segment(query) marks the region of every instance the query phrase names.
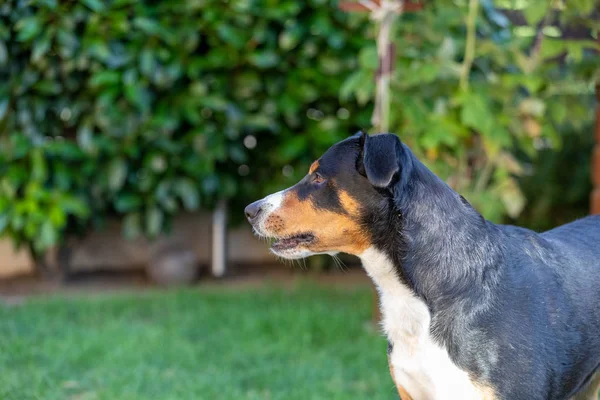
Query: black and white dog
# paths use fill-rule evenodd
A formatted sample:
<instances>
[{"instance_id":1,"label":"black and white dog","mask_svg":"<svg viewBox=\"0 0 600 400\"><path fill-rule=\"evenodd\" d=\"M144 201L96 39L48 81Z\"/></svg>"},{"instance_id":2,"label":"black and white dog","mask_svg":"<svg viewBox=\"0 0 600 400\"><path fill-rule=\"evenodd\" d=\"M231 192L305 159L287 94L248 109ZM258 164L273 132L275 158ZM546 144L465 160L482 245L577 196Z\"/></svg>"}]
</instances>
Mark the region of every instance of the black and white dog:
<instances>
[{"instance_id":1,"label":"black and white dog","mask_svg":"<svg viewBox=\"0 0 600 400\"><path fill-rule=\"evenodd\" d=\"M463 198L425 167L394 134L370 135L359 133L331 147L312 167L307 176L294 186L249 205L244 212L259 236L275 238L271 251L282 258L296 259L316 254L344 252L357 255L379 289L384 329L389 341L389 367L402 399L502 399L506 400L561 399L597 399L600 385L600 216L589 217L541 234L517 227L494 224L486 220Z\"/></svg>"}]
</instances>

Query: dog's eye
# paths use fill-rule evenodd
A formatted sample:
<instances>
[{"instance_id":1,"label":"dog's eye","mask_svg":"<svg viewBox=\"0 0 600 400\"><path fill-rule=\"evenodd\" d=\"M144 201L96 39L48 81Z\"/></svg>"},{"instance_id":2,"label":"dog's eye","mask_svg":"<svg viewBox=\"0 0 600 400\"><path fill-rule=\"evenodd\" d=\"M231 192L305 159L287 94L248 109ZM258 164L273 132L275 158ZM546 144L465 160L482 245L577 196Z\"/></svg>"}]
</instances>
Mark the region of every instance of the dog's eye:
<instances>
[{"instance_id":1,"label":"dog's eye","mask_svg":"<svg viewBox=\"0 0 600 400\"><path fill-rule=\"evenodd\" d=\"M312 181L313 183L317 183L317 184L321 183L325 181L325 177L324 179L320 174L316 173L315 173Z\"/></svg>"}]
</instances>

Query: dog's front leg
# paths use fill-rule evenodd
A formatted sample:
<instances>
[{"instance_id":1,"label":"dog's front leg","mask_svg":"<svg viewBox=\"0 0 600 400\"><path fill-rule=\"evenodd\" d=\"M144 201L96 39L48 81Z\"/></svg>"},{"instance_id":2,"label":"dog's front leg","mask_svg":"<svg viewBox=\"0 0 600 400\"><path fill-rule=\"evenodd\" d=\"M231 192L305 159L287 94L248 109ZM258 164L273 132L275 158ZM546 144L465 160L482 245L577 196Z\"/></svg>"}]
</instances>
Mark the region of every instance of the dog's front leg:
<instances>
[{"instance_id":1,"label":"dog's front leg","mask_svg":"<svg viewBox=\"0 0 600 400\"><path fill-rule=\"evenodd\" d=\"M390 372L390 374L398 391L399 397L400 395L401 400L413 400L412 398L402 386L398 384L395 377L394 370L391 360L391 344L388 344L388 364Z\"/></svg>"}]
</instances>

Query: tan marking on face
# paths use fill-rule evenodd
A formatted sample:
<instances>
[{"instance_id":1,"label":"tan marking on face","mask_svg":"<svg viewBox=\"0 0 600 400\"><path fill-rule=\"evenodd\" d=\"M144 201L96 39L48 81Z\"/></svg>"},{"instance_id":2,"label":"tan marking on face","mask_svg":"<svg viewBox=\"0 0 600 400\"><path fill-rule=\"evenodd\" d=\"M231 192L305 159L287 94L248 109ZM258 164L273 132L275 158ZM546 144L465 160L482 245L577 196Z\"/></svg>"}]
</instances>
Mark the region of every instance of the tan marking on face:
<instances>
[{"instance_id":1,"label":"tan marking on face","mask_svg":"<svg viewBox=\"0 0 600 400\"><path fill-rule=\"evenodd\" d=\"M353 198L350 196L348 192L342 190L338 192L338 195L343 208L345 209L348 214L358 216L359 209L359 205L357 201Z\"/></svg>"},{"instance_id":2,"label":"tan marking on face","mask_svg":"<svg viewBox=\"0 0 600 400\"><path fill-rule=\"evenodd\" d=\"M343 214L316 208L309 199L300 200L294 191L289 191L285 196L280 207L265 220L265 229L279 237L285 237L303 233L312 233L317 239L304 247L313 252L327 252L338 251L356 255L360 254L370 246L370 241L366 232L359 224L358 203L347 193L342 191L338 193L343 207L347 213Z\"/></svg>"},{"instance_id":3,"label":"tan marking on face","mask_svg":"<svg viewBox=\"0 0 600 400\"><path fill-rule=\"evenodd\" d=\"M317 160L312 163L309 169L309 174L310 174L314 173L319 166L319 161Z\"/></svg>"}]
</instances>

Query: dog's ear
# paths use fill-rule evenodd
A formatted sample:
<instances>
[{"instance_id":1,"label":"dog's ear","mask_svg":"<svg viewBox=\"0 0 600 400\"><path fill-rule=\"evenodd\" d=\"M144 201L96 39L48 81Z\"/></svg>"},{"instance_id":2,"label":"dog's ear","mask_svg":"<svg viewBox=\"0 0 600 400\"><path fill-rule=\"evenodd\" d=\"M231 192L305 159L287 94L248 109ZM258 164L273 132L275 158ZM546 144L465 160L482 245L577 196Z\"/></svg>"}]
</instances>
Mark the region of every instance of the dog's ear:
<instances>
[{"instance_id":1,"label":"dog's ear","mask_svg":"<svg viewBox=\"0 0 600 400\"><path fill-rule=\"evenodd\" d=\"M400 170L400 162L399 157L401 150L401 143L397 136L392 134L380 134L372 136L359 131L359 140L361 151L357 165L358 171L368 179L375 187L384 188L390 185L394 177Z\"/></svg>"}]
</instances>

